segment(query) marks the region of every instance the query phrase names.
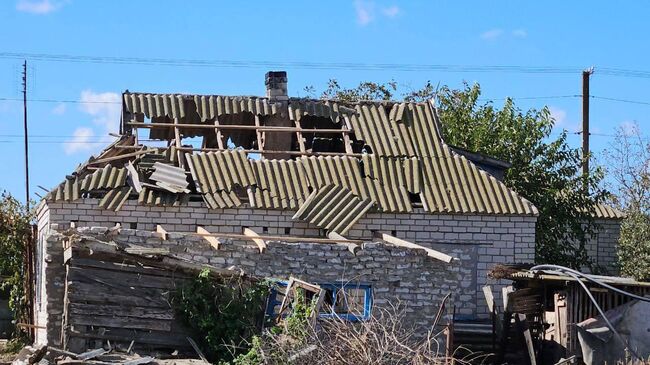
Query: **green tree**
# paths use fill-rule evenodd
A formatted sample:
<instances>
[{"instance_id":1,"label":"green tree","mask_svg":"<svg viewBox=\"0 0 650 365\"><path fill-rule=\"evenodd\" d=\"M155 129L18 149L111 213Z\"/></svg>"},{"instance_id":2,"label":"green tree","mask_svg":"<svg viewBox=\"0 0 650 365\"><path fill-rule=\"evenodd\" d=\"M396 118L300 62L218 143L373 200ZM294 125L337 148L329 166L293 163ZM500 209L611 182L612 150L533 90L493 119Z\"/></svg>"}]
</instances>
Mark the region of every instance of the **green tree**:
<instances>
[{"instance_id":1,"label":"green tree","mask_svg":"<svg viewBox=\"0 0 650 365\"><path fill-rule=\"evenodd\" d=\"M26 243L31 239L31 215L22 204L6 192L0 193L0 275L2 279L0 286L1 290L8 290L10 293L10 307L14 313L14 317L19 321L26 319L27 313L27 302L24 290L24 270L25 270L23 258ZM16 331L15 337L20 338L25 334L20 331Z\"/></svg>"},{"instance_id":2,"label":"green tree","mask_svg":"<svg viewBox=\"0 0 650 365\"><path fill-rule=\"evenodd\" d=\"M465 84L462 89L456 90L445 86L438 89L428 82L423 88L401 94L403 99L409 101L422 101L432 98L436 100L444 138L448 144L491 156L509 162L512 166L505 174L505 184L513 189L536 205L540 213L536 227L536 261L540 263L555 263L578 268L591 265L586 253L585 244L596 227L592 216L595 206L604 201L607 194L600 186L604 174L599 168L594 169L586 179L581 174L581 150L568 146L566 132L553 139L551 134L554 122L547 107L523 111L516 107L512 99L507 99L502 108L496 108L491 102L479 103L481 93L480 86ZM335 81L331 81L322 96L348 101L378 99L392 99L397 90L396 83L383 84L363 83L358 88L344 89ZM383 90L378 95L376 90Z\"/></svg>"},{"instance_id":3,"label":"green tree","mask_svg":"<svg viewBox=\"0 0 650 365\"><path fill-rule=\"evenodd\" d=\"M622 274L641 280L650 279L650 143L643 135L638 125L634 124L619 128L614 141L605 153L605 160L608 167L609 185L613 191L612 203L628 215L623 222L619 242L619 262Z\"/></svg>"}]
</instances>

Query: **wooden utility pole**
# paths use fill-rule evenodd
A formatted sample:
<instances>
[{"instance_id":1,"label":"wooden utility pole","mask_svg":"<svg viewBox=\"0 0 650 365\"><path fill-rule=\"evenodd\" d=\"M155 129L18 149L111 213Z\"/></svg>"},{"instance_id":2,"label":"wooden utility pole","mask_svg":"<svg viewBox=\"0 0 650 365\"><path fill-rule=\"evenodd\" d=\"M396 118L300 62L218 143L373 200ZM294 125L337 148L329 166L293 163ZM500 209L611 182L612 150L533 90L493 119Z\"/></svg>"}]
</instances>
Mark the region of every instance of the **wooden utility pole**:
<instances>
[{"instance_id":1,"label":"wooden utility pole","mask_svg":"<svg viewBox=\"0 0 650 365\"><path fill-rule=\"evenodd\" d=\"M582 132L582 147L583 159L582 164L583 174L585 178L589 176L589 153L590 155L589 142L590 135L589 128L589 100L590 96L589 87L590 76L594 71L593 66L591 68L584 70L582 74L582 86L583 90L582 95L582 111L583 115Z\"/></svg>"},{"instance_id":2,"label":"wooden utility pole","mask_svg":"<svg viewBox=\"0 0 650 365\"><path fill-rule=\"evenodd\" d=\"M29 209L30 200L29 187L29 169L28 146L28 136L27 113L27 64L25 59L23 66L22 84L23 88L24 116L24 143L25 165L25 178L26 200L26 205L28 211Z\"/></svg>"}]
</instances>

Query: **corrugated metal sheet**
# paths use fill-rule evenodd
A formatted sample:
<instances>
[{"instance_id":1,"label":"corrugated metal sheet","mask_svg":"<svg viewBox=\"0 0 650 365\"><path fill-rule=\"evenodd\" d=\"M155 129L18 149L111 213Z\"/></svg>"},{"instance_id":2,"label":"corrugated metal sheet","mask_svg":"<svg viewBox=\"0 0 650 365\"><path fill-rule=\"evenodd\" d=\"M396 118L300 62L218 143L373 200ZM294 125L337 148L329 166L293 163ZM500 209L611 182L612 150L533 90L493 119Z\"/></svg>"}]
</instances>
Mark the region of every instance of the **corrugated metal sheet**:
<instances>
[{"instance_id":1,"label":"corrugated metal sheet","mask_svg":"<svg viewBox=\"0 0 650 365\"><path fill-rule=\"evenodd\" d=\"M159 162L155 162L153 165L154 170L150 177L150 179L157 182L157 185L173 193L189 192L187 189L188 183L185 169Z\"/></svg>"},{"instance_id":2,"label":"corrugated metal sheet","mask_svg":"<svg viewBox=\"0 0 650 365\"><path fill-rule=\"evenodd\" d=\"M405 187L393 184L384 184L379 180L367 177L362 171L360 161L355 157L337 156L317 157L301 157L310 186L315 189L319 189L327 185L339 185L351 190L356 195L363 199L371 199L381 211L390 212L412 212L412 205Z\"/></svg>"},{"instance_id":3,"label":"corrugated metal sheet","mask_svg":"<svg viewBox=\"0 0 650 365\"><path fill-rule=\"evenodd\" d=\"M189 194L175 194L153 189L147 187L143 187L138 197L138 203L143 205L162 206L179 206L184 204L189 201Z\"/></svg>"},{"instance_id":4,"label":"corrugated metal sheet","mask_svg":"<svg viewBox=\"0 0 650 365\"><path fill-rule=\"evenodd\" d=\"M164 117L172 119L178 118L183 123L197 123L212 120L222 115L246 112L259 115L272 115L282 112L281 103L272 103L267 98L239 96L199 95L161 94L124 93L123 97L125 109L132 114L143 114L148 118L160 118Z\"/></svg>"},{"instance_id":5,"label":"corrugated metal sheet","mask_svg":"<svg viewBox=\"0 0 650 365\"><path fill-rule=\"evenodd\" d=\"M361 199L350 190L344 187L335 185L326 185L320 189L316 190L310 194L306 201L294 215L292 219L298 219L309 222L321 228L344 235L373 205L371 199Z\"/></svg>"},{"instance_id":6,"label":"corrugated metal sheet","mask_svg":"<svg viewBox=\"0 0 650 365\"><path fill-rule=\"evenodd\" d=\"M211 209L226 208L239 207L242 203L240 199L239 199L234 191L227 192L225 191L220 191L222 192L208 193L203 194L203 198L207 205Z\"/></svg>"},{"instance_id":7,"label":"corrugated metal sheet","mask_svg":"<svg viewBox=\"0 0 650 365\"><path fill-rule=\"evenodd\" d=\"M310 192L309 185L304 169L300 161L292 160L256 160L251 162L252 167L254 172L256 188L252 190L253 202L254 207L266 208L297 209L306 199Z\"/></svg>"},{"instance_id":8,"label":"corrugated metal sheet","mask_svg":"<svg viewBox=\"0 0 650 365\"><path fill-rule=\"evenodd\" d=\"M126 185L127 172L126 168L117 168L107 164L105 167L90 174L85 176L81 181L80 188L79 186L81 192L85 192L100 189L110 189L120 187Z\"/></svg>"},{"instance_id":9,"label":"corrugated metal sheet","mask_svg":"<svg viewBox=\"0 0 650 365\"><path fill-rule=\"evenodd\" d=\"M298 121L305 115L329 118L336 123L341 123L340 117L344 114L348 114L350 117L356 113L355 109L341 105L340 103L333 101L323 100L291 99L289 103L289 114L292 119Z\"/></svg>"},{"instance_id":10,"label":"corrugated metal sheet","mask_svg":"<svg viewBox=\"0 0 650 365\"><path fill-rule=\"evenodd\" d=\"M421 177L420 161L417 157L407 158L383 157L374 155L364 154L362 159L365 176L378 180L384 185L405 187L407 191L417 194L420 193Z\"/></svg>"},{"instance_id":11,"label":"corrugated metal sheet","mask_svg":"<svg viewBox=\"0 0 650 365\"><path fill-rule=\"evenodd\" d=\"M240 150L234 150L230 151L225 151L190 154L186 154L186 159L189 163L190 171L195 182L198 193L213 193L223 191L231 191L236 184L242 187L247 187L255 184L255 179L250 161L244 151Z\"/></svg>"},{"instance_id":12,"label":"corrugated metal sheet","mask_svg":"<svg viewBox=\"0 0 650 365\"><path fill-rule=\"evenodd\" d=\"M464 157L451 153L445 144L442 148L448 153L447 157L426 157L421 159L423 170L423 184L421 198L426 210L430 212L455 213L504 214L529 215L537 215L537 209L527 200L517 195L514 191L509 189L500 181L474 165Z\"/></svg>"},{"instance_id":13,"label":"corrugated metal sheet","mask_svg":"<svg viewBox=\"0 0 650 365\"><path fill-rule=\"evenodd\" d=\"M625 213L619 210L608 205L602 204L598 204L595 209L595 218L612 219L623 219L627 216Z\"/></svg>"},{"instance_id":14,"label":"corrugated metal sheet","mask_svg":"<svg viewBox=\"0 0 650 365\"><path fill-rule=\"evenodd\" d=\"M128 198L131 193L133 189L130 187L122 187L113 189L106 193L99 203L99 207L108 210L119 211Z\"/></svg>"}]
</instances>

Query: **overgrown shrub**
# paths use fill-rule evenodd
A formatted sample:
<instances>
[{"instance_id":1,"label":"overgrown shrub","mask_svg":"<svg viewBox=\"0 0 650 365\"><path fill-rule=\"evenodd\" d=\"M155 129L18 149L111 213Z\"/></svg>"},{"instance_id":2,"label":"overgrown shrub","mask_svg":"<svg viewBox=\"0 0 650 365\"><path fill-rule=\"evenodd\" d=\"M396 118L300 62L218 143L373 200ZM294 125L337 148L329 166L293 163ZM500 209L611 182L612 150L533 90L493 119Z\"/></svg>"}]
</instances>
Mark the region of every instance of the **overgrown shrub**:
<instances>
[{"instance_id":1,"label":"overgrown shrub","mask_svg":"<svg viewBox=\"0 0 650 365\"><path fill-rule=\"evenodd\" d=\"M256 334L260 332L263 323L265 306L269 291L269 284L263 281L255 282L247 281L240 278L216 278L210 274L209 270L205 269L193 280L182 286L175 294L172 299L175 308L188 326L193 330L195 339L211 361L228 361L242 353L248 351L248 344Z\"/></svg>"}]
</instances>

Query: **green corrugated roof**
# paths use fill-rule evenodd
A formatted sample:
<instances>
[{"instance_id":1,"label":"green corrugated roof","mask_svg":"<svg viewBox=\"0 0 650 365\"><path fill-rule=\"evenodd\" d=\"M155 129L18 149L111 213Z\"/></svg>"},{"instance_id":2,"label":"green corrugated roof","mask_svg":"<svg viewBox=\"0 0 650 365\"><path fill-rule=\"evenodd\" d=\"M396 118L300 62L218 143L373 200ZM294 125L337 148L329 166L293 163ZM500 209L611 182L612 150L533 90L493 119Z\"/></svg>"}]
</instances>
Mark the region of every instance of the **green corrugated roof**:
<instances>
[{"instance_id":1,"label":"green corrugated roof","mask_svg":"<svg viewBox=\"0 0 650 365\"><path fill-rule=\"evenodd\" d=\"M463 213L519 215L537 215L537 210L531 203L465 158L452 151L441 138L434 109L429 103L371 102L348 103L332 100L291 99L286 102L273 102L263 97L163 94L143 94L126 92L123 96L123 109L128 117L142 120L146 117L156 122L169 122L176 117L183 124L214 124L214 118L231 115L231 124L244 112L262 116L283 115L297 123L305 116L329 117L335 124L352 126L352 138L365 144L367 152L361 158L357 155L297 157L293 159L253 159L244 150L192 153L186 153L181 165L171 147L166 154L155 148L142 155L105 164L100 170L81 169L49 194L48 199L75 200L85 193L103 196L106 192L123 197L129 185L123 163L131 159L147 189L139 194L141 204L179 204L180 199L172 199L170 194L146 183L150 178L152 163L162 158L171 165L183 166L192 179L189 189L194 193L201 194L209 208L240 206L247 199L252 207L297 210L305 204L314 191L320 191L328 186L336 186L347 191L361 201L369 201L375 210L387 212L411 212L414 204L421 202L425 210L432 213ZM109 149L100 156L112 156L133 151L115 152ZM169 133L158 132L158 138L170 138ZM104 205L112 207L121 206L107 201ZM603 208L603 214L612 212Z\"/></svg>"}]
</instances>

